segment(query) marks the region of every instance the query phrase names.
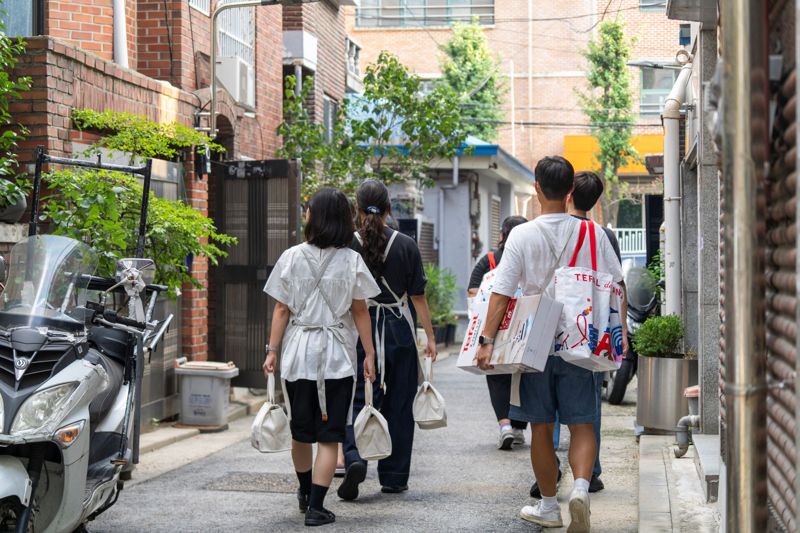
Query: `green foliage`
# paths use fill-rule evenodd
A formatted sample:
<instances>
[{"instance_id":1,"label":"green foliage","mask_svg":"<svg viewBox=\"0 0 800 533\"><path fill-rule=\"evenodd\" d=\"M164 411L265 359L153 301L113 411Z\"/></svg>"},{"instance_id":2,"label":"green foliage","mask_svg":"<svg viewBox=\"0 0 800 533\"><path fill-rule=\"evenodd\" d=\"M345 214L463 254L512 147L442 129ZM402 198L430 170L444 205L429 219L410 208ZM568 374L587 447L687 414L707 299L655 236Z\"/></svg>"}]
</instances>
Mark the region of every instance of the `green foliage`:
<instances>
[{"instance_id":1,"label":"green foliage","mask_svg":"<svg viewBox=\"0 0 800 533\"><path fill-rule=\"evenodd\" d=\"M20 38L13 39L5 35L3 22L0 17L0 208L17 203L21 197L25 197L30 186L19 177L12 181L17 172L18 163L16 153L19 143L28 132L25 128L14 123L9 107L11 101L21 98L21 94L30 89L31 85L31 78L22 76L14 76L12 72L18 62L19 56L25 53L26 43Z\"/></svg>"},{"instance_id":2,"label":"green foliage","mask_svg":"<svg viewBox=\"0 0 800 533\"><path fill-rule=\"evenodd\" d=\"M632 109L633 99L630 83L630 75L627 64L631 55L631 43L624 35L624 26L621 22L608 20L601 23L596 38L590 41L584 55L588 62L587 80L590 88L589 92L579 95L582 108L589 121L599 145L599 150L596 156L600 173L606 183L606 197L603 204L605 220L615 221L615 217L611 210L611 206L616 206L625 193L617 175L618 169L632 160L637 160L639 156L631 144L634 116Z\"/></svg>"},{"instance_id":3,"label":"green foliage","mask_svg":"<svg viewBox=\"0 0 800 533\"><path fill-rule=\"evenodd\" d=\"M459 97L464 132L486 141L496 140L498 124L503 117L501 102L504 91L500 78L500 67L498 59L492 54L488 41L480 24L475 20L472 24L457 23L452 26L452 38L440 48L445 53L442 63L443 82Z\"/></svg>"},{"instance_id":4,"label":"green foliage","mask_svg":"<svg viewBox=\"0 0 800 533\"><path fill-rule=\"evenodd\" d=\"M277 130L285 140L278 156L300 160L304 177L302 195L306 199L321 186L334 186L351 195L361 179L372 178L388 183L412 179L420 180L426 185L433 185L426 173L431 161L438 158L453 158L466 137L460 127L458 100L448 87L439 87L430 94L421 96L421 80L400 63L396 57L384 51L379 56L375 64L368 66L365 73L363 98L347 100L341 104L330 139L322 125L313 121L304 105L314 84L313 78L305 78L300 96L295 94L295 78L287 77L284 101L284 121Z\"/></svg>"},{"instance_id":5,"label":"green foliage","mask_svg":"<svg viewBox=\"0 0 800 533\"><path fill-rule=\"evenodd\" d=\"M658 249L654 255L651 261L646 267L657 283L664 280L664 273L665 269L664 264L664 260L661 249ZM655 291L656 300L661 300L661 296L662 290L660 286L656 284Z\"/></svg>"},{"instance_id":6,"label":"green foliage","mask_svg":"<svg viewBox=\"0 0 800 533\"><path fill-rule=\"evenodd\" d=\"M425 273L427 280L425 293L431 316L432 322L434 326L443 326L456 323L456 318L453 313L457 288L456 279L452 272L448 269L443 269L433 264L427 264L425 267Z\"/></svg>"},{"instance_id":7,"label":"green foliage","mask_svg":"<svg viewBox=\"0 0 800 533\"><path fill-rule=\"evenodd\" d=\"M209 147L212 151L221 152L225 150L206 135L186 126L176 123L160 124L139 115L112 111L99 112L89 109L72 109L72 121L79 130L89 129L98 130L106 134L96 145L114 151L135 154L145 158L161 158L171 160L178 158L181 151L196 146Z\"/></svg>"},{"instance_id":8,"label":"green foliage","mask_svg":"<svg viewBox=\"0 0 800 533\"><path fill-rule=\"evenodd\" d=\"M71 237L95 248L100 260L98 275L113 276L117 259L134 256L137 237L142 194L142 187L136 178L126 174L94 170L62 170L45 175L44 180L49 189L56 192L45 198L42 220L50 220L52 233ZM237 243L236 239L217 232L212 221L193 208L180 202L155 197L151 192L146 239L146 256L155 259L157 269L156 282L176 289L186 283L201 288L201 283L191 277L184 263L188 255L205 256L214 264L227 254L220 247Z\"/></svg>"},{"instance_id":9,"label":"green foliage","mask_svg":"<svg viewBox=\"0 0 800 533\"><path fill-rule=\"evenodd\" d=\"M675 354L684 335L684 328L681 318L675 315L657 316L648 318L633 335L633 347L640 356L670 358L681 358L681 354Z\"/></svg>"}]
</instances>

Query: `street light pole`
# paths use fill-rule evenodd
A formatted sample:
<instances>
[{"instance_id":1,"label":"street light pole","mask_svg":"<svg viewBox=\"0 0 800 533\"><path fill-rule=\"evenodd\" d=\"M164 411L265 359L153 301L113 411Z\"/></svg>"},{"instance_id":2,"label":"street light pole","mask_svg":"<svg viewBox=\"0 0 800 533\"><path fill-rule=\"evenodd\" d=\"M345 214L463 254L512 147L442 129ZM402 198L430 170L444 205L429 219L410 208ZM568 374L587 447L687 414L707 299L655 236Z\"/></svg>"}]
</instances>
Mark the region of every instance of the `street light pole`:
<instances>
[{"instance_id":1,"label":"street light pole","mask_svg":"<svg viewBox=\"0 0 800 533\"><path fill-rule=\"evenodd\" d=\"M211 56L210 61L211 87L211 91L209 115L209 137L214 140L217 135L216 123L217 121L217 82L216 71L218 40L217 21L220 14L228 10L238 8L263 6L274 5L292 5L315 2L320 0L242 0L228 3L216 6L211 17Z\"/></svg>"}]
</instances>

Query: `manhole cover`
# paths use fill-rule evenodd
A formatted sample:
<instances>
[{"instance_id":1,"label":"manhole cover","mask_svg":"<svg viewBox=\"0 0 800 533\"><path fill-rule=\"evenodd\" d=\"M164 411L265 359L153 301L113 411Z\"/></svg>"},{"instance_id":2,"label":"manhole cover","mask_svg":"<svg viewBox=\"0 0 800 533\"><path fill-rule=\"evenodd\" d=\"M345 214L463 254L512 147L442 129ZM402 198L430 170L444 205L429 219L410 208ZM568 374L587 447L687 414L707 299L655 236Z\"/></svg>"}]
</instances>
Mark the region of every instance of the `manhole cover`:
<instances>
[{"instance_id":1,"label":"manhole cover","mask_svg":"<svg viewBox=\"0 0 800 533\"><path fill-rule=\"evenodd\" d=\"M292 494L296 492L298 485L297 477L293 474L287 474L263 472L262 473L246 472L231 472L213 481L206 486L206 490L248 492L288 493Z\"/></svg>"}]
</instances>

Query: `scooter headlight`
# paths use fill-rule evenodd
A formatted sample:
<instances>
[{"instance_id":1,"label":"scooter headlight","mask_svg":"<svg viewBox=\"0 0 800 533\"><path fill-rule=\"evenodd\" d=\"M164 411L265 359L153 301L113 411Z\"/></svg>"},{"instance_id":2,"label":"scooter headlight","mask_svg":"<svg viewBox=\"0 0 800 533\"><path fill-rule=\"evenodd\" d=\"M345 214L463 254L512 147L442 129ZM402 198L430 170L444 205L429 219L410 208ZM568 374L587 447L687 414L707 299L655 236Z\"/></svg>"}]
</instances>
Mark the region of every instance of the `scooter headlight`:
<instances>
[{"instance_id":1,"label":"scooter headlight","mask_svg":"<svg viewBox=\"0 0 800 533\"><path fill-rule=\"evenodd\" d=\"M34 394L24 402L17 415L11 428L11 435L22 435L34 433L39 434L52 434L56 426L63 419L73 394L79 386L79 382L71 382L46 389Z\"/></svg>"}]
</instances>

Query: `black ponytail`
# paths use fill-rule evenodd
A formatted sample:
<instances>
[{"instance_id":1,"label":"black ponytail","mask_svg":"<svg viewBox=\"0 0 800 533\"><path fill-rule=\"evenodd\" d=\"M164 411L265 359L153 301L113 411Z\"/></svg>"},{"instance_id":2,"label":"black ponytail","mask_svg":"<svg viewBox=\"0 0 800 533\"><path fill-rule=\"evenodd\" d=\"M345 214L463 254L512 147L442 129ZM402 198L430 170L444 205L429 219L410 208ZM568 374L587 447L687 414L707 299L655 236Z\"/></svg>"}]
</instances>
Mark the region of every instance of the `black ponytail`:
<instances>
[{"instance_id":1,"label":"black ponytail","mask_svg":"<svg viewBox=\"0 0 800 533\"><path fill-rule=\"evenodd\" d=\"M391 212L388 190L384 184L374 180L366 180L360 186L357 192L358 215L358 226L361 239L361 254L372 275L377 279L381 277L383 272L383 255L388 239L385 235L383 217Z\"/></svg>"},{"instance_id":2,"label":"black ponytail","mask_svg":"<svg viewBox=\"0 0 800 533\"><path fill-rule=\"evenodd\" d=\"M522 224L527 222L527 219L521 216L510 216L503 220L501 231L501 239L498 245L498 250L503 250L507 239L510 234L511 230L518 225Z\"/></svg>"}]
</instances>

